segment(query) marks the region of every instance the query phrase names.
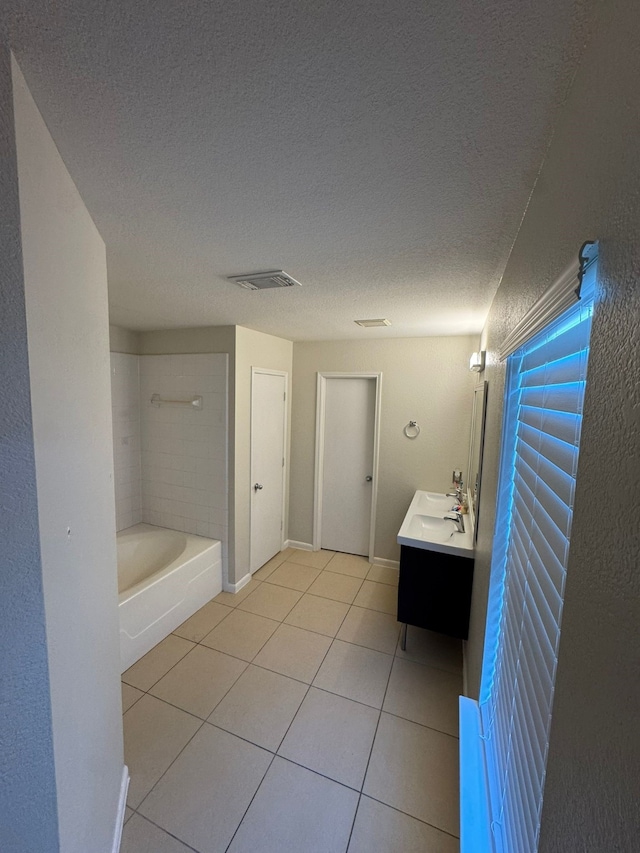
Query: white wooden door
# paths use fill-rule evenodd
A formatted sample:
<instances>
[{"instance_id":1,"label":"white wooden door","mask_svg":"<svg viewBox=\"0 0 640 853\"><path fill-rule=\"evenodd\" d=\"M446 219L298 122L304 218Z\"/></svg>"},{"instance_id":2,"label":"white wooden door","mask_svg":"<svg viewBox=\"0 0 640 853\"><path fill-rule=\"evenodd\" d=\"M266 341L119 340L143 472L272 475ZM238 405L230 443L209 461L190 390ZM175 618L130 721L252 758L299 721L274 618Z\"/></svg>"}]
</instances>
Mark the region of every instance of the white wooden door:
<instances>
[{"instance_id":1,"label":"white wooden door","mask_svg":"<svg viewBox=\"0 0 640 853\"><path fill-rule=\"evenodd\" d=\"M320 542L322 548L343 552L368 556L370 539L375 426L376 380L372 378L326 378L324 421L324 443L322 481L321 535Z\"/></svg>"},{"instance_id":2,"label":"white wooden door","mask_svg":"<svg viewBox=\"0 0 640 853\"><path fill-rule=\"evenodd\" d=\"M251 434L251 521L250 569L253 573L282 549L283 538L286 410L287 375L279 372L252 368Z\"/></svg>"}]
</instances>

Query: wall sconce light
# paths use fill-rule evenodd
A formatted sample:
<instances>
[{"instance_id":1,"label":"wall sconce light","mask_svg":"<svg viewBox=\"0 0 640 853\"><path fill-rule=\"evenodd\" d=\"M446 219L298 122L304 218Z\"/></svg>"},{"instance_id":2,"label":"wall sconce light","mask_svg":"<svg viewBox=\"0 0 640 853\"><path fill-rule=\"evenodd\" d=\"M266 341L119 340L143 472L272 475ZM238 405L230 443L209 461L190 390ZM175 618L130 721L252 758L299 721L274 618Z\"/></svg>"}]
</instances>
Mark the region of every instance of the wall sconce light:
<instances>
[{"instance_id":1,"label":"wall sconce light","mask_svg":"<svg viewBox=\"0 0 640 853\"><path fill-rule=\"evenodd\" d=\"M469 369L474 372L482 372L485 368L485 351L480 351L473 353L470 359Z\"/></svg>"}]
</instances>

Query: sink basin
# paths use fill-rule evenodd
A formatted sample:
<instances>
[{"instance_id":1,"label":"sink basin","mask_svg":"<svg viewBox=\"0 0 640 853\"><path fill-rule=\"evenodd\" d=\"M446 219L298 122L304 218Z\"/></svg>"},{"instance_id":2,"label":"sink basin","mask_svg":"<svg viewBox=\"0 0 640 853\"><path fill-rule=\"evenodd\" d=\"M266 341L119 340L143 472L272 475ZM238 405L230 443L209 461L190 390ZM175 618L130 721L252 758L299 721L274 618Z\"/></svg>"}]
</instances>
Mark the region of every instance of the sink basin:
<instances>
[{"instance_id":1,"label":"sink basin","mask_svg":"<svg viewBox=\"0 0 640 853\"><path fill-rule=\"evenodd\" d=\"M455 498L448 497L443 494L420 491L416 493L417 496L415 500L414 509L417 513L421 513L427 515L440 515L450 511L455 502Z\"/></svg>"},{"instance_id":2,"label":"sink basin","mask_svg":"<svg viewBox=\"0 0 640 853\"><path fill-rule=\"evenodd\" d=\"M416 491L398 534L397 540L399 544L417 548L466 557L473 558L474 549L473 542L473 522L469 516L465 516L466 533L457 532L455 521L442 518L452 509L454 499L443 494L421 491Z\"/></svg>"},{"instance_id":3,"label":"sink basin","mask_svg":"<svg viewBox=\"0 0 640 853\"><path fill-rule=\"evenodd\" d=\"M433 541L444 542L451 538L456 529L456 525L454 521L445 519L438 517L419 514L415 514L411 518L408 525L407 534L411 537Z\"/></svg>"}]
</instances>

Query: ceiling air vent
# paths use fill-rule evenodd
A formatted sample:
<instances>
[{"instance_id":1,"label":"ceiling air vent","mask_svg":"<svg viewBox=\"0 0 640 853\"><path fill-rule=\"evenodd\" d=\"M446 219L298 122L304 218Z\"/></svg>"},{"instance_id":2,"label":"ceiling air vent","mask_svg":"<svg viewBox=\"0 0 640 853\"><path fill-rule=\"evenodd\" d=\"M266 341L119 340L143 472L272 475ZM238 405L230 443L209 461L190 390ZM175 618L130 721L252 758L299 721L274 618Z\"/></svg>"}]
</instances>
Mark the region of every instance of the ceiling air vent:
<instances>
[{"instance_id":1,"label":"ceiling air vent","mask_svg":"<svg viewBox=\"0 0 640 853\"><path fill-rule=\"evenodd\" d=\"M248 274L229 276L228 280L233 281L241 287L252 291L267 289L297 286L301 286L300 283L281 270L270 271Z\"/></svg>"},{"instance_id":2,"label":"ceiling air vent","mask_svg":"<svg viewBox=\"0 0 640 853\"><path fill-rule=\"evenodd\" d=\"M390 326L391 322L385 318L381 318L377 319L369 319L355 320L354 322L358 325L365 328L381 327Z\"/></svg>"}]
</instances>

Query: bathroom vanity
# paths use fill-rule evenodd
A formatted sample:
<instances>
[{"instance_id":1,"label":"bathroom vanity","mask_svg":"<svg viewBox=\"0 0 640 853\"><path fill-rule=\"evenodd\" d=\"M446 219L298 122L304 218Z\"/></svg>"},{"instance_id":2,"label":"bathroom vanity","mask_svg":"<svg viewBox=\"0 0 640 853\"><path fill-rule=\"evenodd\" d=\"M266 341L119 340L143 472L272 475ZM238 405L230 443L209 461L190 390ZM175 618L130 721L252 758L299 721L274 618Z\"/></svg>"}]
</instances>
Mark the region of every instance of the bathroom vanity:
<instances>
[{"instance_id":1,"label":"bathroom vanity","mask_svg":"<svg viewBox=\"0 0 640 853\"><path fill-rule=\"evenodd\" d=\"M465 532L458 532L456 523L443 517L451 510L452 499L442 494L416 491L397 538L401 548L397 619L406 626L410 624L467 640L469 621L474 563L474 534L472 517L465 514Z\"/></svg>"}]
</instances>

